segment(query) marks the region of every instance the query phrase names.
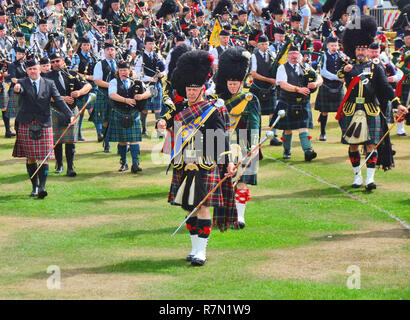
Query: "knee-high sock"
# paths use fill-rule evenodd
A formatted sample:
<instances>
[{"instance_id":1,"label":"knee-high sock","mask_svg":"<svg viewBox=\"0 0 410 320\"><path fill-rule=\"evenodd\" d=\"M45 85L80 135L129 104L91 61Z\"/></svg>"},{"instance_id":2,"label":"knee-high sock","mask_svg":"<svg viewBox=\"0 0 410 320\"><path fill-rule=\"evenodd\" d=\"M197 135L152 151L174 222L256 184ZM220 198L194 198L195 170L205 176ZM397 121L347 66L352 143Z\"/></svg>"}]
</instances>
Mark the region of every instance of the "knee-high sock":
<instances>
[{"instance_id":1,"label":"knee-high sock","mask_svg":"<svg viewBox=\"0 0 410 320\"><path fill-rule=\"evenodd\" d=\"M375 151L369 159L367 160L366 165L367 169L366 176L366 185L367 185L374 182L374 176L376 168L378 153ZM368 157L370 153L371 152L367 152L366 157Z\"/></svg>"},{"instance_id":2,"label":"knee-high sock","mask_svg":"<svg viewBox=\"0 0 410 320\"><path fill-rule=\"evenodd\" d=\"M352 165L353 168L358 167L360 166L361 156L359 151L353 151L355 152L349 151L349 155L350 161Z\"/></svg>"},{"instance_id":3,"label":"knee-high sock","mask_svg":"<svg viewBox=\"0 0 410 320\"><path fill-rule=\"evenodd\" d=\"M60 144L57 144L54 150L56 162L56 167L58 168L63 166L63 150L62 143L58 143Z\"/></svg>"},{"instance_id":4,"label":"knee-high sock","mask_svg":"<svg viewBox=\"0 0 410 320\"><path fill-rule=\"evenodd\" d=\"M325 116L321 114L320 117L321 134L324 135L326 134L326 128L328 117L329 116Z\"/></svg>"},{"instance_id":5,"label":"knee-high sock","mask_svg":"<svg viewBox=\"0 0 410 320\"><path fill-rule=\"evenodd\" d=\"M31 177L37 169L37 163L30 164L26 163L26 165L27 171L31 181L33 189L37 188L38 184L38 172L31 180Z\"/></svg>"},{"instance_id":6,"label":"knee-high sock","mask_svg":"<svg viewBox=\"0 0 410 320\"><path fill-rule=\"evenodd\" d=\"M43 164L43 165L39 170L37 174L39 179L39 184L40 188L45 188L46 183L49 170L49 165L47 164Z\"/></svg>"},{"instance_id":7,"label":"knee-high sock","mask_svg":"<svg viewBox=\"0 0 410 320\"><path fill-rule=\"evenodd\" d=\"M245 188L243 189L237 189L235 193L235 201L237 209L238 215L238 222L246 223L245 222L245 216L246 204L251 198L249 194L249 189Z\"/></svg>"},{"instance_id":8,"label":"knee-high sock","mask_svg":"<svg viewBox=\"0 0 410 320\"><path fill-rule=\"evenodd\" d=\"M139 163L139 160L140 148L139 144L131 144L130 147L130 151L132 158L132 164L135 165Z\"/></svg>"},{"instance_id":9,"label":"knee-high sock","mask_svg":"<svg viewBox=\"0 0 410 320\"><path fill-rule=\"evenodd\" d=\"M6 132L7 133L11 132L10 127L10 118L7 116L6 111L2 111L2 116Z\"/></svg>"},{"instance_id":10,"label":"knee-high sock","mask_svg":"<svg viewBox=\"0 0 410 320\"><path fill-rule=\"evenodd\" d=\"M191 217L187 220L186 225L188 232L189 230L190 235L192 248L190 254L190 255L195 256L196 252L197 254L198 240L198 230L197 226L198 218L196 217Z\"/></svg>"},{"instance_id":11,"label":"knee-high sock","mask_svg":"<svg viewBox=\"0 0 410 320\"><path fill-rule=\"evenodd\" d=\"M82 125L84 116L83 112L81 115L80 113L79 120L79 137L82 137Z\"/></svg>"},{"instance_id":12,"label":"knee-high sock","mask_svg":"<svg viewBox=\"0 0 410 320\"><path fill-rule=\"evenodd\" d=\"M122 164L126 164L127 162L127 145L122 145L118 144L118 150L121 158L121 162Z\"/></svg>"},{"instance_id":13,"label":"knee-high sock","mask_svg":"<svg viewBox=\"0 0 410 320\"><path fill-rule=\"evenodd\" d=\"M292 132L291 134L287 134L283 133L282 138L284 150L285 152L289 153L291 152L292 142Z\"/></svg>"},{"instance_id":14,"label":"knee-high sock","mask_svg":"<svg viewBox=\"0 0 410 320\"><path fill-rule=\"evenodd\" d=\"M73 169L74 151L75 145L73 144L65 144L65 152L67 163L67 169Z\"/></svg>"},{"instance_id":15,"label":"knee-high sock","mask_svg":"<svg viewBox=\"0 0 410 320\"><path fill-rule=\"evenodd\" d=\"M308 132L301 132L300 134L299 132L299 137L301 145L302 148L304 152L311 150L311 143L310 139L309 134Z\"/></svg>"},{"instance_id":16,"label":"knee-high sock","mask_svg":"<svg viewBox=\"0 0 410 320\"><path fill-rule=\"evenodd\" d=\"M209 238L211 231L212 222L211 219L198 219L197 225L198 231L198 249L195 258L197 258L201 260L206 260L206 249Z\"/></svg>"},{"instance_id":17,"label":"knee-high sock","mask_svg":"<svg viewBox=\"0 0 410 320\"><path fill-rule=\"evenodd\" d=\"M143 132L147 131L146 130L146 122L147 114L146 114L142 112L140 114L140 118Z\"/></svg>"}]
</instances>

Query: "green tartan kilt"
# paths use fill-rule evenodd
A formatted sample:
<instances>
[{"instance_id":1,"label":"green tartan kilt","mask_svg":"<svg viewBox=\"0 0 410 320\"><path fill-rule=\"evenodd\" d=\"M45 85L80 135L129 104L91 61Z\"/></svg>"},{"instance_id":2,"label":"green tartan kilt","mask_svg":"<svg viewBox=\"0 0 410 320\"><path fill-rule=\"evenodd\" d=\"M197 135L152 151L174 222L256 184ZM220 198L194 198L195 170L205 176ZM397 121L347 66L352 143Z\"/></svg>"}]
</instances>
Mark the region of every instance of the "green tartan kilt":
<instances>
[{"instance_id":1,"label":"green tartan kilt","mask_svg":"<svg viewBox=\"0 0 410 320\"><path fill-rule=\"evenodd\" d=\"M200 168L201 175L201 179L205 186L205 190L209 193L219 182L221 180L219 167L218 165L213 168L209 170L207 170ZM174 202L176 196L179 188L183 182L183 169L179 169L173 168L173 174L168 198L168 202L172 205L179 205ZM210 207L224 207L224 201L222 189L223 188L219 187L208 198L203 205Z\"/></svg>"},{"instance_id":2,"label":"green tartan kilt","mask_svg":"<svg viewBox=\"0 0 410 320\"><path fill-rule=\"evenodd\" d=\"M148 99L146 105L144 106L144 110L153 111L161 111L162 109L162 100L163 94L162 90L162 86L159 81L155 86L158 91L158 93L156 97L151 97L153 98Z\"/></svg>"},{"instance_id":3,"label":"green tartan kilt","mask_svg":"<svg viewBox=\"0 0 410 320\"><path fill-rule=\"evenodd\" d=\"M380 115L374 116L372 116L366 115L370 139L368 142L364 143L364 145L371 144L377 144L381 139L383 135L382 127L381 124ZM340 126L342 131L342 135L341 142L344 144L348 144L343 137L346 131L349 126L353 116L344 116L339 120L339 124Z\"/></svg>"},{"instance_id":4,"label":"green tartan kilt","mask_svg":"<svg viewBox=\"0 0 410 320\"><path fill-rule=\"evenodd\" d=\"M253 93L258 98L261 108L261 115L267 115L274 114L276 109L276 105L277 101L276 96L276 90L273 90L272 94L268 100L261 100L260 97L260 89L259 89L253 84L249 90L249 92Z\"/></svg>"},{"instance_id":5,"label":"green tartan kilt","mask_svg":"<svg viewBox=\"0 0 410 320\"><path fill-rule=\"evenodd\" d=\"M8 100L9 98L7 93L1 93L0 96L0 108L8 107L7 106L8 104Z\"/></svg>"},{"instance_id":6,"label":"green tartan kilt","mask_svg":"<svg viewBox=\"0 0 410 320\"><path fill-rule=\"evenodd\" d=\"M59 143L73 143L78 141L79 131L79 124L78 119L77 119L74 125L70 127L62 138ZM61 113L54 109L52 109L52 114L53 132L54 144L55 144L62 134L68 125L69 124L62 126L58 123L58 119L57 114ZM74 115L76 115L80 112L76 106L72 111L73 111Z\"/></svg>"},{"instance_id":7,"label":"green tartan kilt","mask_svg":"<svg viewBox=\"0 0 410 320\"><path fill-rule=\"evenodd\" d=\"M99 89L96 93L97 96L95 101L94 102L92 107L94 108L92 121L96 124L103 123L107 118L108 109L109 103L108 92L106 93L101 90L103 89Z\"/></svg>"},{"instance_id":8,"label":"green tartan kilt","mask_svg":"<svg viewBox=\"0 0 410 320\"><path fill-rule=\"evenodd\" d=\"M108 141L113 142L138 142L142 140L141 129L141 125L138 111L135 115L135 120L130 128L126 128L122 127L121 122L121 113L112 107L109 114L109 124L107 133Z\"/></svg>"},{"instance_id":9,"label":"green tartan kilt","mask_svg":"<svg viewBox=\"0 0 410 320\"><path fill-rule=\"evenodd\" d=\"M314 109L321 112L337 112L340 105L344 97L344 90L342 85L341 89L336 93L331 93L329 92L329 88L322 85L319 89L315 103L315 105Z\"/></svg>"},{"instance_id":10,"label":"green tartan kilt","mask_svg":"<svg viewBox=\"0 0 410 320\"><path fill-rule=\"evenodd\" d=\"M277 124L275 128L282 130L294 130L302 128L307 128L312 129L313 125L312 114L310 102L304 103L302 110L302 115L296 118L292 116L291 111L291 105L280 99L277 106L277 110L285 110L286 114L285 117L281 118ZM273 122L275 117L273 117L272 120Z\"/></svg>"},{"instance_id":11,"label":"green tartan kilt","mask_svg":"<svg viewBox=\"0 0 410 320\"><path fill-rule=\"evenodd\" d=\"M20 107L19 102L20 98L19 94L18 94L13 91L11 91L8 97L7 108L6 112L9 118L15 118L17 115L20 109Z\"/></svg>"}]
</instances>

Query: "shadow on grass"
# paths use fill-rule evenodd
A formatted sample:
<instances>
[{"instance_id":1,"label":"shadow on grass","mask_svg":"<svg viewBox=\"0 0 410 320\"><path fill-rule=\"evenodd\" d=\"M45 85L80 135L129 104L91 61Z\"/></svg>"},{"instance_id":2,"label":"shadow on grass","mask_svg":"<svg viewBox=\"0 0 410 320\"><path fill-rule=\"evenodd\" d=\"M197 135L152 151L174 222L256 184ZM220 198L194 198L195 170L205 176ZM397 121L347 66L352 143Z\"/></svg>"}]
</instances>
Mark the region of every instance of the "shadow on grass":
<instances>
[{"instance_id":1,"label":"shadow on grass","mask_svg":"<svg viewBox=\"0 0 410 320\"><path fill-rule=\"evenodd\" d=\"M18 183L23 181L27 181L31 186L31 181L30 183L28 174L8 174L10 175L0 177L0 184L9 184Z\"/></svg>"},{"instance_id":2,"label":"shadow on grass","mask_svg":"<svg viewBox=\"0 0 410 320\"><path fill-rule=\"evenodd\" d=\"M123 231L104 235L103 237L105 238L114 239L121 238L134 239L140 236L145 235L157 235L166 234L170 235L175 231L176 227L169 227L171 228L151 229L145 230L141 230Z\"/></svg>"},{"instance_id":3,"label":"shadow on grass","mask_svg":"<svg viewBox=\"0 0 410 320\"><path fill-rule=\"evenodd\" d=\"M407 230L399 228L395 228L395 229L375 231L368 232L364 233L354 234L340 234L332 235L332 238L328 238L328 235L324 236L312 238L312 240L321 241L342 241L358 239L375 238L391 238L408 239L410 238L410 234Z\"/></svg>"},{"instance_id":4,"label":"shadow on grass","mask_svg":"<svg viewBox=\"0 0 410 320\"><path fill-rule=\"evenodd\" d=\"M331 188L317 189L313 189L294 192L292 193L264 195L260 196L256 195L252 195L252 200L255 200L259 202L262 202L266 200L277 199L291 199L304 198L302 199L309 198L316 198L320 200L319 198L323 197L332 198L339 198L342 194L339 190L329 187Z\"/></svg>"},{"instance_id":5,"label":"shadow on grass","mask_svg":"<svg viewBox=\"0 0 410 320\"><path fill-rule=\"evenodd\" d=\"M85 199L78 200L78 202L92 202L99 201L103 202L108 201L131 200L152 200L165 199L168 195L168 190L164 191L160 191L147 193L135 194L125 196L111 197L96 197Z\"/></svg>"},{"instance_id":6,"label":"shadow on grass","mask_svg":"<svg viewBox=\"0 0 410 320\"><path fill-rule=\"evenodd\" d=\"M82 268L66 269L62 270L64 278L72 277L83 274L105 274L118 273L145 274L149 273L154 274L175 274L177 270L181 270L185 269L189 266L185 259L179 258L181 259L152 259L130 260L113 264L91 268ZM45 278L44 272L31 274L30 278L41 279Z\"/></svg>"},{"instance_id":7,"label":"shadow on grass","mask_svg":"<svg viewBox=\"0 0 410 320\"><path fill-rule=\"evenodd\" d=\"M31 191L27 191L27 195L21 195L23 194L17 195L16 194L10 195L0 195L0 203L3 202L8 202L14 200L35 200L38 198L33 198L29 196L30 192Z\"/></svg>"}]
</instances>

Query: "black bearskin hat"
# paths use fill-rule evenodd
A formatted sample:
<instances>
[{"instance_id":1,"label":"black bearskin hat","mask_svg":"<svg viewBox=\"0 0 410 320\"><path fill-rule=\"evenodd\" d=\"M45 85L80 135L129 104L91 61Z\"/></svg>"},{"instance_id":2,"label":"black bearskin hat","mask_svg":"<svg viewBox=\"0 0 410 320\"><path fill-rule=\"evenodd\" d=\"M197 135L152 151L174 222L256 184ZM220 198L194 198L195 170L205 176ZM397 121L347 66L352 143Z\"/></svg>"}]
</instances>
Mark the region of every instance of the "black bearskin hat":
<instances>
[{"instance_id":1,"label":"black bearskin hat","mask_svg":"<svg viewBox=\"0 0 410 320\"><path fill-rule=\"evenodd\" d=\"M239 81L243 81L247 74L249 69L251 56L249 52L243 48L239 47L235 48L230 48L224 51L221 55L219 59L218 66L218 70L214 78L216 87L215 88L216 93L222 95L223 98L230 96L227 86L227 80Z\"/></svg>"},{"instance_id":2,"label":"black bearskin hat","mask_svg":"<svg viewBox=\"0 0 410 320\"><path fill-rule=\"evenodd\" d=\"M270 19L268 11L273 18L274 13L275 15L279 9L282 10L283 10L281 2L281 0L271 0L266 8L264 8L263 7L261 16L265 19Z\"/></svg>"},{"instance_id":3,"label":"black bearskin hat","mask_svg":"<svg viewBox=\"0 0 410 320\"><path fill-rule=\"evenodd\" d=\"M325 13L327 13L334 8L335 5L337 0L327 0L324 4L322 8L322 11Z\"/></svg>"},{"instance_id":4,"label":"black bearskin hat","mask_svg":"<svg viewBox=\"0 0 410 320\"><path fill-rule=\"evenodd\" d=\"M173 49L171 53L170 60L168 67L168 71L167 78L170 79L171 79L172 72L173 72L176 66L178 59L185 53L191 50L192 49L185 44L180 44Z\"/></svg>"},{"instance_id":5,"label":"black bearskin hat","mask_svg":"<svg viewBox=\"0 0 410 320\"><path fill-rule=\"evenodd\" d=\"M408 4L401 7L399 7L401 12L400 14L393 25L392 28L393 31L397 31L403 29L407 26L409 26L410 28L410 4Z\"/></svg>"},{"instance_id":6,"label":"black bearskin hat","mask_svg":"<svg viewBox=\"0 0 410 320\"><path fill-rule=\"evenodd\" d=\"M233 4L232 4L231 0L220 0L216 6L212 14L213 17L216 17L217 15L221 15L228 12L232 12L233 8Z\"/></svg>"},{"instance_id":7,"label":"black bearskin hat","mask_svg":"<svg viewBox=\"0 0 410 320\"><path fill-rule=\"evenodd\" d=\"M404 7L405 7L410 4L409 0L398 0L397 3L397 5L400 11L402 11Z\"/></svg>"},{"instance_id":8,"label":"black bearskin hat","mask_svg":"<svg viewBox=\"0 0 410 320\"><path fill-rule=\"evenodd\" d=\"M356 5L357 5L357 0L337 0L334 7L334 12L333 12L331 17L331 21L335 21L339 20L342 16L344 14L348 12L348 10L349 6Z\"/></svg>"},{"instance_id":9,"label":"black bearskin hat","mask_svg":"<svg viewBox=\"0 0 410 320\"><path fill-rule=\"evenodd\" d=\"M204 85L211 75L211 70L214 59L207 51L201 50L193 50L185 53L178 59L176 66L171 76L171 83L172 87L176 90L178 95L186 98L186 87L200 87Z\"/></svg>"},{"instance_id":10,"label":"black bearskin hat","mask_svg":"<svg viewBox=\"0 0 410 320\"><path fill-rule=\"evenodd\" d=\"M160 8L156 14L157 19L163 18L163 17L165 18L167 14L174 14L178 12L179 11L177 6L174 0L165 0L162 4Z\"/></svg>"},{"instance_id":11,"label":"black bearskin hat","mask_svg":"<svg viewBox=\"0 0 410 320\"><path fill-rule=\"evenodd\" d=\"M352 28L346 27L343 37L343 41L344 51L347 55L353 59L356 59L355 50L356 46L368 46L373 43L376 35L377 29L377 24L375 18L371 16L364 15L360 17L360 27L354 25Z\"/></svg>"}]
</instances>

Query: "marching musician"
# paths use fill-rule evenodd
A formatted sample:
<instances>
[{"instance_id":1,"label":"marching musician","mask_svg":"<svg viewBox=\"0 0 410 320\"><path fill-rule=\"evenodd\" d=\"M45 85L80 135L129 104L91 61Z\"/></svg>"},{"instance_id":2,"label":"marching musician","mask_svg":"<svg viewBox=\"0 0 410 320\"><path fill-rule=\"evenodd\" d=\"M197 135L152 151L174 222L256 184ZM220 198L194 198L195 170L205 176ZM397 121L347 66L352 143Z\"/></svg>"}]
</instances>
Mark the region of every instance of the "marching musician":
<instances>
[{"instance_id":1,"label":"marching musician","mask_svg":"<svg viewBox=\"0 0 410 320\"><path fill-rule=\"evenodd\" d=\"M21 31L25 36L25 40L27 45L30 44L30 40L33 33L35 32L36 28L36 24L34 20L34 12L30 11L26 13L26 21L25 21L20 25L21 29Z\"/></svg>"},{"instance_id":2,"label":"marching musician","mask_svg":"<svg viewBox=\"0 0 410 320\"><path fill-rule=\"evenodd\" d=\"M138 80L130 79L132 72L129 62L123 61L118 64L118 70L115 78L110 81L108 92L111 103L111 107L108 116L108 122L107 139L111 142L118 142L118 149L121 159L121 163L120 172L124 172L128 170L127 157L127 148L129 142L129 149L132 159L131 173L136 173L142 171L139 160L140 148L139 143L141 140L141 125L139 115L143 108L146 102L151 96L150 90L145 90L145 86L143 82Z\"/></svg>"},{"instance_id":3,"label":"marching musician","mask_svg":"<svg viewBox=\"0 0 410 320\"><path fill-rule=\"evenodd\" d=\"M69 70L65 67L64 57L58 53L53 53L50 58L52 69L47 75L47 78L54 81L55 85L61 96L75 116L79 112L77 99L87 94L92 88L91 84L80 78L78 74L75 71ZM67 176L71 177L75 177L76 173L74 170L74 160L75 144L78 140L79 125L77 121L67 132L59 142L54 150L56 161L56 169L55 173L63 173L63 149L62 145L65 144L65 152L67 163ZM54 143L58 142L57 141L68 124L64 120L64 116L55 109L53 104L52 116L53 124Z\"/></svg>"},{"instance_id":4,"label":"marching musician","mask_svg":"<svg viewBox=\"0 0 410 320\"><path fill-rule=\"evenodd\" d=\"M155 87L155 94L150 98L141 114L141 122L143 131L142 135L146 137L148 136L146 128L146 118L149 110L155 112L155 119L157 120L161 117L162 103L162 85L161 80L164 75L165 65L162 56L154 52L155 40L150 37L146 37L144 42L144 51L141 58L137 59L134 71L146 85L151 84ZM159 131L157 133L158 137L164 137Z\"/></svg>"},{"instance_id":5,"label":"marching musician","mask_svg":"<svg viewBox=\"0 0 410 320\"><path fill-rule=\"evenodd\" d=\"M320 73L324 81L322 86L319 89L315 104L315 110L319 110L320 114L319 120L321 128L320 141L326 141L326 128L329 112L337 112L340 104L341 103L345 93L344 88L344 79L340 79L337 74L343 63L343 61L338 53L339 47L338 39L335 37L329 37L326 44L327 50L322 57Z\"/></svg>"},{"instance_id":6,"label":"marching musician","mask_svg":"<svg viewBox=\"0 0 410 320\"><path fill-rule=\"evenodd\" d=\"M103 123L107 116L109 101L108 92L109 82L114 78L116 70L117 70L115 58L116 54L116 49L112 43L106 43L104 46L104 52L105 58L96 63L93 74L93 80L98 87L97 92L97 98L92 113L91 120L93 121L97 131L98 142L104 141L104 153L110 153L110 145L106 136L104 140L102 128L103 130Z\"/></svg>"},{"instance_id":7,"label":"marching musician","mask_svg":"<svg viewBox=\"0 0 410 320\"><path fill-rule=\"evenodd\" d=\"M398 87L401 86L397 90L398 96L400 97L402 105L408 105L410 98L410 29L404 31L403 40L404 38L404 45L401 49L401 54L399 58L399 62L398 66L400 70L404 73L403 77L400 81ZM406 124L410 126L410 116L406 114ZM403 123L399 126L403 127L404 121ZM403 131L404 133L404 128Z\"/></svg>"},{"instance_id":8,"label":"marching musician","mask_svg":"<svg viewBox=\"0 0 410 320\"><path fill-rule=\"evenodd\" d=\"M173 205L180 205L187 213L197 206L201 201L221 180L220 166L217 164L225 165L228 178L202 205L197 212L185 222L190 234L192 249L186 259L194 266L202 266L206 261L206 250L212 226L218 227L221 231L225 231L230 227L237 225L237 217L236 210L231 210L235 205L233 199L223 195L233 194L233 187L231 177L236 171L228 156L230 152L229 138L225 133L229 128L229 115L226 108L215 100L208 101L204 100L205 83L210 75L213 59L208 52L200 50L193 50L182 55L178 60L176 68L172 73L171 82L178 94L188 100L188 107L179 112L167 121L162 119L157 123L160 129L175 127L173 132L179 132L177 123L196 127L189 135L183 128L175 138L177 142L173 146L172 157L173 175L168 200ZM226 207L225 216L215 217L212 224L210 207ZM209 142L209 130L220 136L217 140L213 134ZM194 141L201 141L201 143L194 143Z\"/></svg>"},{"instance_id":9,"label":"marching musician","mask_svg":"<svg viewBox=\"0 0 410 320\"><path fill-rule=\"evenodd\" d=\"M362 184L362 177L360 169L361 156L358 145L364 145L366 152L366 163L367 171L365 187L368 192L376 188L374 177L379 154L375 148L382 138L384 132L380 120L380 113L387 110L381 110L382 105L379 105L377 97L383 95L392 102L392 107L398 109L398 115L409 112L400 103L388 81L384 70L381 66L368 59L368 47L374 40L377 28L375 19L370 16L361 16L361 28L347 28L342 39L345 53L353 60L339 71L338 76L345 79L348 90L336 117L342 130L342 143L349 145L349 157L353 168L354 176L353 188L360 188Z\"/></svg>"},{"instance_id":10,"label":"marching musician","mask_svg":"<svg viewBox=\"0 0 410 320\"><path fill-rule=\"evenodd\" d=\"M36 50L36 51L41 50L43 50L49 40L48 37L48 27L47 20L43 19L40 19L38 25L38 31L35 32L31 35L30 40L30 46Z\"/></svg>"},{"instance_id":11,"label":"marching musician","mask_svg":"<svg viewBox=\"0 0 410 320\"><path fill-rule=\"evenodd\" d=\"M239 151L236 156L232 155L233 160L240 160L250 151L256 148L259 143L261 128L261 114L259 100L254 94L242 91L245 79L247 75L250 63L250 53L241 47L227 49L221 56L218 71L215 77L216 92L220 98L224 99L226 108L230 114L231 132L232 141ZM257 168L256 163L252 161L238 182L235 194L235 200L238 217L238 224L239 228L245 228L245 214L246 204L251 198L248 185L257 185ZM217 208L218 212L225 209ZM220 171L223 172L223 167ZM233 148L231 143L231 150Z\"/></svg>"},{"instance_id":12,"label":"marching musician","mask_svg":"<svg viewBox=\"0 0 410 320\"><path fill-rule=\"evenodd\" d=\"M269 50L269 42L267 37L263 35L258 37L258 48L253 51L251 67L251 74L253 81L249 91L258 97L260 103L262 115L269 115L269 119L272 119L276 106L276 83L275 76L273 72L273 64L275 57ZM280 146L282 143L278 140L275 132L274 136L269 143L274 146Z\"/></svg>"},{"instance_id":13,"label":"marching musician","mask_svg":"<svg viewBox=\"0 0 410 320\"><path fill-rule=\"evenodd\" d=\"M42 57L44 58L41 58L39 63L40 65L41 77L46 77L47 73L51 71L51 66L50 59L46 57Z\"/></svg>"},{"instance_id":14,"label":"marching musician","mask_svg":"<svg viewBox=\"0 0 410 320\"><path fill-rule=\"evenodd\" d=\"M26 51L28 50L28 47L25 42L25 38L23 33L21 32L16 32L15 35L16 40L14 44L13 43L13 47L11 50L10 57L11 55L11 60L13 63L16 59L16 49L18 48L22 49Z\"/></svg>"},{"instance_id":15,"label":"marching musician","mask_svg":"<svg viewBox=\"0 0 410 320\"><path fill-rule=\"evenodd\" d=\"M220 33L220 45L214 48L210 51L210 53L214 58L213 68L214 72L216 72L218 67L218 59L221 54L229 47L230 39L230 35L229 31L223 29Z\"/></svg>"},{"instance_id":16,"label":"marching musician","mask_svg":"<svg viewBox=\"0 0 410 320\"><path fill-rule=\"evenodd\" d=\"M322 85L323 81L322 77L318 75L316 80L310 82L305 77L305 72L300 62L300 53L298 47L291 45L288 51L288 62L279 66L276 78L276 83L280 86L279 99L277 106L277 110L285 110L286 116L280 119L277 125L278 129L284 130L282 138L284 150L283 159L290 159L291 155L292 139L292 130L299 130L299 138L304 154L305 161L310 161L318 156L311 146L311 137L308 131L313 128L312 114L310 102L310 97L311 91Z\"/></svg>"},{"instance_id":17,"label":"marching musician","mask_svg":"<svg viewBox=\"0 0 410 320\"><path fill-rule=\"evenodd\" d=\"M104 42L105 36L107 31L107 27L103 20L98 20L95 27L93 27L89 30L87 34L87 38L90 39L91 46L95 56L100 57L102 50L103 52Z\"/></svg>"}]
</instances>

